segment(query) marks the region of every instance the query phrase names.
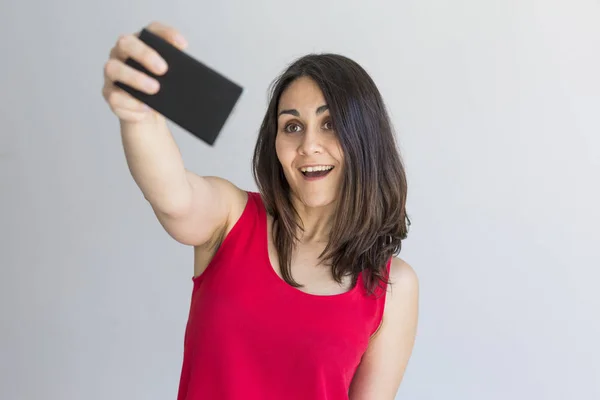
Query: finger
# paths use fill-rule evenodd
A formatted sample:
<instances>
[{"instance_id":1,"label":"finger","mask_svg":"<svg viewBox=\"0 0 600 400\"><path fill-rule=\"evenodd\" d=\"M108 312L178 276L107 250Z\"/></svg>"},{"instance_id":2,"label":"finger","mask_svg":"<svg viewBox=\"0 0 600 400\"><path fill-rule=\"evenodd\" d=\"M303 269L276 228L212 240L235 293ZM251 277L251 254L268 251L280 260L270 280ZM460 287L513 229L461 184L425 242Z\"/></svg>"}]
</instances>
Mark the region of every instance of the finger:
<instances>
[{"instance_id":1,"label":"finger","mask_svg":"<svg viewBox=\"0 0 600 400\"><path fill-rule=\"evenodd\" d=\"M125 61L128 57L128 55L124 52L120 50L120 46L118 46L118 41L117 44L111 50L109 54L109 59L117 59L121 61Z\"/></svg>"},{"instance_id":2,"label":"finger","mask_svg":"<svg viewBox=\"0 0 600 400\"><path fill-rule=\"evenodd\" d=\"M104 71L106 79L115 82L121 82L133 88L148 94L156 94L160 88L159 82L155 79L125 64L121 61L116 59L110 59L105 65Z\"/></svg>"},{"instance_id":3,"label":"finger","mask_svg":"<svg viewBox=\"0 0 600 400\"><path fill-rule=\"evenodd\" d=\"M117 58L122 60L124 58L130 57L144 66L144 67L158 75L161 75L165 73L168 67L166 62L158 53L158 52L143 42L137 37L133 35L124 35L119 38L116 48Z\"/></svg>"},{"instance_id":4,"label":"finger","mask_svg":"<svg viewBox=\"0 0 600 400\"><path fill-rule=\"evenodd\" d=\"M140 113L144 113L150 111L150 107L144 103L133 97L128 93L119 88L115 87L108 92L107 99L111 107L115 110L117 109Z\"/></svg>"},{"instance_id":5,"label":"finger","mask_svg":"<svg viewBox=\"0 0 600 400\"><path fill-rule=\"evenodd\" d=\"M147 27L148 30L166 40L181 50L185 49L188 45L187 41L183 35L176 29L172 27L162 23L156 21L151 23Z\"/></svg>"}]
</instances>

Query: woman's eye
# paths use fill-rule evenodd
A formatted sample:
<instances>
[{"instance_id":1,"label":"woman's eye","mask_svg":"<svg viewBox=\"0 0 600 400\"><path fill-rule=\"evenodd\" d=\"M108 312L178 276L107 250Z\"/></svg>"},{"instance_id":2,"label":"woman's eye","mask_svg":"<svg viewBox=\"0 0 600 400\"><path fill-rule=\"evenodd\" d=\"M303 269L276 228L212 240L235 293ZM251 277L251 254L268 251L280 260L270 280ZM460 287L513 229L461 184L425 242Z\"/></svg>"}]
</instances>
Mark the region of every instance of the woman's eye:
<instances>
[{"instance_id":1,"label":"woman's eye","mask_svg":"<svg viewBox=\"0 0 600 400\"><path fill-rule=\"evenodd\" d=\"M324 126L326 130L332 130L333 128L332 122L331 121L327 121Z\"/></svg>"},{"instance_id":2,"label":"woman's eye","mask_svg":"<svg viewBox=\"0 0 600 400\"><path fill-rule=\"evenodd\" d=\"M299 131L300 130L300 126L297 124L292 123L285 126L285 131L289 133L294 133Z\"/></svg>"}]
</instances>

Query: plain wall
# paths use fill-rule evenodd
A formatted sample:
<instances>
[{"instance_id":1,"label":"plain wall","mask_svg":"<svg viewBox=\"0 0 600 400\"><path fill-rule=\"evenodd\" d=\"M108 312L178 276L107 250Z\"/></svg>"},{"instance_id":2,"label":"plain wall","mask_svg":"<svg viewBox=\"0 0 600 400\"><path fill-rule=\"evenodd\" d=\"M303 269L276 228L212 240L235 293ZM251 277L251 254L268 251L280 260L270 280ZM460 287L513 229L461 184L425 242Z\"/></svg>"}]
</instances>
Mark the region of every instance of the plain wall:
<instances>
[{"instance_id":1,"label":"plain wall","mask_svg":"<svg viewBox=\"0 0 600 400\"><path fill-rule=\"evenodd\" d=\"M271 80L293 59L308 52L334 51L350 56L367 68L381 89L393 119L409 177L408 212L413 224L400 256L416 269L421 283L420 323L415 349L397 398L423 400L600 399L600 252L600 5L599 1L515 0L296 1L244 0L216 2L156 1L14 1L0 3L0 400L175 399L181 366L183 335L191 293L192 249L175 242L165 233L130 176L123 155L117 123L101 96L104 63L119 34L135 31L155 18L179 28L189 40L188 52L244 86L244 94L214 147L209 147L177 127L172 127L188 168L200 174L224 176L245 189L256 189L250 173L250 159Z\"/></svg>"}]
</instances>

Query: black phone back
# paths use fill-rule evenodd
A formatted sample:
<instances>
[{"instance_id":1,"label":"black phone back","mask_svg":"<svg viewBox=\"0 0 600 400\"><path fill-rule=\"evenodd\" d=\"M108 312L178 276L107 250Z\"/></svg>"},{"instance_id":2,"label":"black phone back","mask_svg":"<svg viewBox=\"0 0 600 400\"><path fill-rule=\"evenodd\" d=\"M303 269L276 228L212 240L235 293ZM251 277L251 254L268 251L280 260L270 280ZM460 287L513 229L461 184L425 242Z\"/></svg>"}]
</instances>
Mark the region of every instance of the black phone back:
<instances>
[{"instance_id":1,"label":"black phone back","mask_svg":"<svg viewBox=\"0 0 600 400\"><path fill-rule=\"evenodd\" d=\"M138 38L157 51L164 59L168 65L168 71L163 75L156 75L131 58L126 60L126 64L156 79L160 84L160 89L155 95L150 95L135 89L121 82L115 82L116 85L203 141L210 145L214 143L242 93L243 88L229 79L172 45L167 41L143 28Z\"/></svg>"}]
</instances>

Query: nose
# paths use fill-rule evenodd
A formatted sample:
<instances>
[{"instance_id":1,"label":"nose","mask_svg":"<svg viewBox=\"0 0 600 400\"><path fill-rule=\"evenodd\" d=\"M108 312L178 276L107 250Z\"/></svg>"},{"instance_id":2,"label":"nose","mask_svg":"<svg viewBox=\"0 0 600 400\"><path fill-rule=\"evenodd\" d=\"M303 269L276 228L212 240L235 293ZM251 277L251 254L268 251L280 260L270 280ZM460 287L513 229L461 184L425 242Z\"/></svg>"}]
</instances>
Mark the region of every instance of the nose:
<instances>
[{"instance_id":1,"label":"nose","mask_svg":"<svg viewBox=\"0 0 600 400\"><path fill-rule=\"evenodd\" d=\"M317 154L321 153L322 149L321 136L317 129L313 128L307 128L302 136L302 139L300 143L299 152L304 155Z\"/></svg>"}]
</instances>

